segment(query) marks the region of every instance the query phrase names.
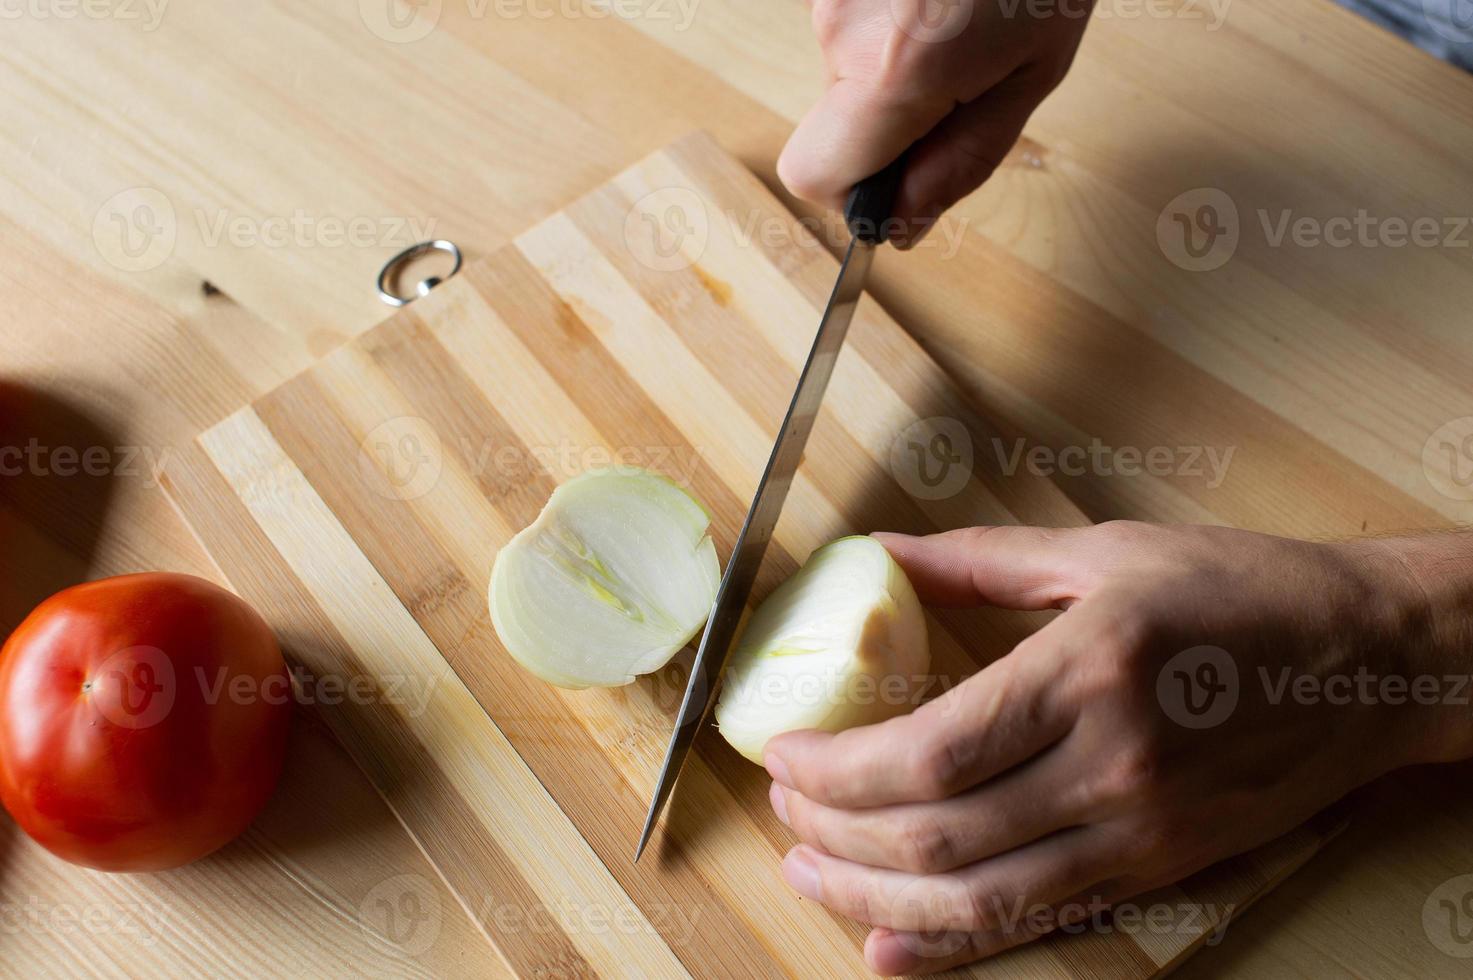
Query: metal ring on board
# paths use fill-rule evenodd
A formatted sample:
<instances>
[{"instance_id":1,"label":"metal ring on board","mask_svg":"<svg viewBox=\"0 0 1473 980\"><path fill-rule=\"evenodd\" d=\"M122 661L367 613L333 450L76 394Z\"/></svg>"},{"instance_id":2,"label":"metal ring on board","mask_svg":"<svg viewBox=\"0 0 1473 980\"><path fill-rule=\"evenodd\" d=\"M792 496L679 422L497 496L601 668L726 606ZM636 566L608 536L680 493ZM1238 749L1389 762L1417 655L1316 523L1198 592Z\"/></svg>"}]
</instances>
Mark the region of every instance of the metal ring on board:
<instances>
[{"instance_id":1,"label":"metal ring on board","mask_svg":"<svg viewBox=\"0 0 1473 980\"><path fill-rule=\"evenodd\" d=\"M458 272L462 264L462 255L460 250L452 241L436 239L418 243L403 250L388 260L380 271L376 286L379 298L385 303L394 307L403 307L415 299L426 295L434 288ZM444 252L454 259L453 267L444 277L430 276L416 284L415 296L405 297L389 291L388 283L401 267L411 260L432 251Z\"/></svg>"}]
</instances>

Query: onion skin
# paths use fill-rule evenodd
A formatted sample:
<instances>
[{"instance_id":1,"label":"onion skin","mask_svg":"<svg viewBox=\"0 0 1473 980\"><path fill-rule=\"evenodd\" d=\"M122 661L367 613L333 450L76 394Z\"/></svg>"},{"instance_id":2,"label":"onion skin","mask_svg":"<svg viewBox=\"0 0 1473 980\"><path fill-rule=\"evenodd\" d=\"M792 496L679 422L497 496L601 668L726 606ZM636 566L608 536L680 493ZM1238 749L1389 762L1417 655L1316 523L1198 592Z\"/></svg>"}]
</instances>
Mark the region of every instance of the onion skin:
<instances>
[{"instance_id":1,"label":"onion skin","mask_svg":"<svg viewBox=\"0 0 1473 980\"><path fill-rule=\"evenodd\" d=\"M877 540L864 536L837 539L815 551L801 569L775 591L754 612L733 654L715 719L723 736L742 756L760 765L767 740L779 734L804 728L834 732L875 723L910 712L929 675L930 655L924 611L905 573ZM832 603L824 592L835 592Z\"/></svg>"}]
</instances>

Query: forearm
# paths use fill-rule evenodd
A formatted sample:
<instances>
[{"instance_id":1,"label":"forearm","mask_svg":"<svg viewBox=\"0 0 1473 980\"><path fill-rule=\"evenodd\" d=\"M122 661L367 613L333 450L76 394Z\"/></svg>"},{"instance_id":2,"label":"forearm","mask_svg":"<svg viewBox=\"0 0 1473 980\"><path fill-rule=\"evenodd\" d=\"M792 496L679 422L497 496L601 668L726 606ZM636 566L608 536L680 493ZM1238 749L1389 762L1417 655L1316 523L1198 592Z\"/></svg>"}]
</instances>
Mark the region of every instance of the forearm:
<instances>
[{"instance_id":1,"label":"forearm","mask_svg":"<svg viewBox=\"0 0 1473 980\"><path fill-rule=\"evenodd\" d=\"M1453 761L1473 757L1473 531L1447 531L1351 541L1343 546L1383 595L1382 620L1388 642L1396 643L1407 692L1398 714L1406 764Z\"/></svg>"}]
</instances>

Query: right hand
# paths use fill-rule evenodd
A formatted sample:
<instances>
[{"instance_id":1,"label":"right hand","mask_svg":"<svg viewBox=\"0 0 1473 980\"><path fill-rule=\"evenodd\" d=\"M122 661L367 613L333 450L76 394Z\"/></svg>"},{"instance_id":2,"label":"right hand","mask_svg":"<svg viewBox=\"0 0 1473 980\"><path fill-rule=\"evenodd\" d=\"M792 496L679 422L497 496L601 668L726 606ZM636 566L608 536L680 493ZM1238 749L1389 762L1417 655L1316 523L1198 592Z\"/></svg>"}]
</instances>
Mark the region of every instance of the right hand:
<instances>
[{"instance_id":1,"label":"right hand","mask_svg":"<svg viewBox=\"0 0 1473 980\"><path fill-rule=\"evenodd\" d=\"M915 244L945 210L986 180L1014 144L1035 107L1063 80L1081 39L1094 0L1062 0L1036 11L1027 0L812 0L812 21L828 67L828 90L796 128L778 162L779 177L795 196L839 210L852 186L884 167L915 144L892 216L906 228L893 238L902 249Z\"/></svg>"}]
</instances>

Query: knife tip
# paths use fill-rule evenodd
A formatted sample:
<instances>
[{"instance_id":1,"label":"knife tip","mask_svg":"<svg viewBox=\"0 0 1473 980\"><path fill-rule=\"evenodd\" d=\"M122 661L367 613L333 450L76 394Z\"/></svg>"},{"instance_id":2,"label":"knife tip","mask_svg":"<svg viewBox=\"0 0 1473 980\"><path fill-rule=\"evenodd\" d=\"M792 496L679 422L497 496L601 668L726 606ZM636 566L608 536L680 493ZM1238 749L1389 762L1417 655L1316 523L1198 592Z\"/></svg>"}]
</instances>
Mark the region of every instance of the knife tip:
<instances>
[{"instance_id":1,"label":"knife tip","mask_svg":"<svg viewBox=\"0 0 1473 980\"><path fill-rule=\"evenodd\" d=\"M633 863L637 863L645 850L650 838L650 829L648 826L642 834L637 846L634 854Z\"/></svg>"},{"instance_id":2,"label":"knife tip","mask_svg":"<svg viewBox=\"0 0 1473 980\"><path fill-rule=\"evenodd\" d=\"M659 811L659 805L661 801L657 798L647 815L636 849L633 861L637 863L645 850L651 838Z\"/></svg>"}]
</instances>

